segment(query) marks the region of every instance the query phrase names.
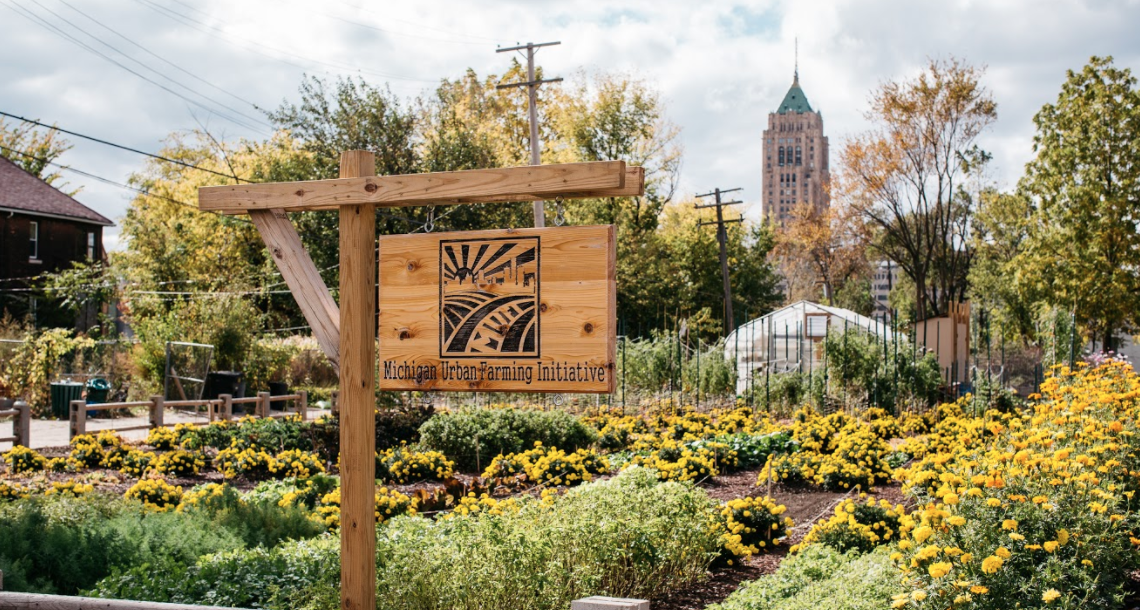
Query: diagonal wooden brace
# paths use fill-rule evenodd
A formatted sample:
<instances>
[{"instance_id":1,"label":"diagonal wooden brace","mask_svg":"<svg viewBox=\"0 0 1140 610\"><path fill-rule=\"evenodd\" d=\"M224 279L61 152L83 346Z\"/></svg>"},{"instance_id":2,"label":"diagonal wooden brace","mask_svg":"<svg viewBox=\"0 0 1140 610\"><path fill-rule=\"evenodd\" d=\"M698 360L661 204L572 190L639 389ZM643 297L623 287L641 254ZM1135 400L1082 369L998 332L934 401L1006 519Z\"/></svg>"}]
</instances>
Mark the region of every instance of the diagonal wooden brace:
<instances>
[{"instance_id":1,"label":"diagonal wooden brace","mask_svg":"<svg viewBox=\"0 0 1140 610\"><path fill-rule=\"evenodd\" d=\"M339 371L340 327L340 315L339 308L302 243L296 230L283 209L250 211L250 216L272 256L286 283L290 289L322 350Z\"/></svg>"}]
</instances>

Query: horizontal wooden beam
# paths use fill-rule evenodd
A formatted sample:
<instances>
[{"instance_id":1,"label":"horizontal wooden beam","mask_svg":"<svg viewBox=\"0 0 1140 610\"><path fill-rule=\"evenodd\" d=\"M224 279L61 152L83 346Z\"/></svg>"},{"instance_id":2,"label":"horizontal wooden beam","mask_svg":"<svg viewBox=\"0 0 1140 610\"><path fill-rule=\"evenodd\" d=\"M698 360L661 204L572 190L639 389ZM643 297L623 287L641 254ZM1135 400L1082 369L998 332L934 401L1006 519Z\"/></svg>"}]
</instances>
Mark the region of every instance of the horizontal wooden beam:
<instances>
[{"instance_id":1,"label":"horizontal wooden beam","mask_svg":"<svg viewBox=\"0 0 1140 610\"><path fill-rule=\"evenodd\" d=\"M522 194L509 201L530 201L562 198L563 199L580 199L618 197L632 197L644 195L644 169L641 167L627 166L625 170L625 182L623 187L612 189L604 189L563 194L554 196L534 194ZM484 203L503 202L503 198L490 197L486 198L470 197L461 203Z\"/></svg>"},{"instance_id":2,"label":"horizontal wooden beam","mask_svg":"<svg viewBox=\"0 0 1140 610\"><path fill-rule=\"evenodd\" d=\"M233 610L227 608L212 606L132 601L113 599L50 595L9 592L0 592L0 610L119 610Z\"/></svg>"},{"instance_id":3,"label":"horizontal wooden beam","mask_svg":"<svg viewBox=\"0 0 1140 610\"><path fill-rule=\"evenodd\" d=\"M623 161L596 162L368 177L282 183L247 184L205 187L199 189L199 206L201 210L232 214L246 214L253 210L279 209L286 211L332 210L347 205L372 204L382 207L498 202L530 201L542 199L641 195L641 185L634 194L626 185L627 169Z\"/></svg>"}]
</instances>

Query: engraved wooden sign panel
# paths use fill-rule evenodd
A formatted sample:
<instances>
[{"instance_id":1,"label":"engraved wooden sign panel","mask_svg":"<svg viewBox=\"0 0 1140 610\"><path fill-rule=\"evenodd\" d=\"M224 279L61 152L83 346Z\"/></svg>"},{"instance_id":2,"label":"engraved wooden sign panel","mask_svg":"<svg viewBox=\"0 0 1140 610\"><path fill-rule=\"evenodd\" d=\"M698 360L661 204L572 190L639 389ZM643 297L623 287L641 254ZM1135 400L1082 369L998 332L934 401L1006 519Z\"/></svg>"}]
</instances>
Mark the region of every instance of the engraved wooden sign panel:
<instances>
[{"instance_id":1,"label":"engraved wooden sign panel","mask_svg":"<svg viewBox=\"0 0 1140 610\"><path fill-rule=\"evenodd\" d=\"M616 332L615 236L613 226L578 226L384 236L379 239L379 376L381 390L609 393L614 391Z\"/></svg>"}]
</instances>

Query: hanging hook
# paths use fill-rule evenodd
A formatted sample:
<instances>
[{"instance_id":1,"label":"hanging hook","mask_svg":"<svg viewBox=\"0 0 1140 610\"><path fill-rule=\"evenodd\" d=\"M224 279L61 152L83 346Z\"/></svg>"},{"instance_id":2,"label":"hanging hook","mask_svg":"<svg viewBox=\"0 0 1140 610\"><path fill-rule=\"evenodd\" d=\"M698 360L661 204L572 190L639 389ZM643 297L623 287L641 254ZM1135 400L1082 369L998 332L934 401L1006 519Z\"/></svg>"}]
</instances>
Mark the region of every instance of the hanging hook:
<instances>
[{"instance_id":1,"label":"hanging hook","mask_svg":"<svg viewBox=\"0 0 1140 610\"><path fill-rule=\"evenodd\" d=\"M434 230L435 214L435 206L429 206L427 220L424 226L425 232L429 233Z\"/></svg>"},{"instance_id":2,"label":"hanging hook","mask_svg":"<svg viewBox=\"0 0 1140 610\"><path fill-rule=\"evenodd\" d=\"M557 226L561 226L565 224L564 208L561 197L557 197L555 201L556 210L555 225Z\"/></svg>"},{"instance_id":3,"label":"hanging hook","mask_svg":"<svg viewBox=\"0 0 1140 610\"><path fill-rule=\"evenodd\" d=\"M551 402L557 407L561 407L564 402L564 396L560 393L556 393L558 394L553 394L551 398Z\"/></svg>"}]
</instances>

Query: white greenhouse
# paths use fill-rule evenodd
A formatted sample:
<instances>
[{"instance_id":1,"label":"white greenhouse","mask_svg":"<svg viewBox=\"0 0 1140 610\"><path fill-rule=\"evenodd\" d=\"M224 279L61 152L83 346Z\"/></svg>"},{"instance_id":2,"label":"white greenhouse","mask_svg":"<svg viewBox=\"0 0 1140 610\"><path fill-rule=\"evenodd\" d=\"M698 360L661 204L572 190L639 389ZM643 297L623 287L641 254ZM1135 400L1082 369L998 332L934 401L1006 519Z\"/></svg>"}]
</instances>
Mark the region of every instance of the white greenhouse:
<instances>
[{"instance_id":1,"label":"white greenhouse","mask_svg":"<svg viewBox=\"0 0 1140 610\"><path fill-rule=\"evenodd\" d=\"M824 366L823 342L829 332L853 330L875 334L880 337L888 337L891 331L889 325L846 309L826 306L806 301L799 301L743 324L727 336L725 343L726 357L737 361L737 394L746 393L755 376L759 384L765 372L780 373L798 371L808 373Z\"/></svg>"}]
</instances>

